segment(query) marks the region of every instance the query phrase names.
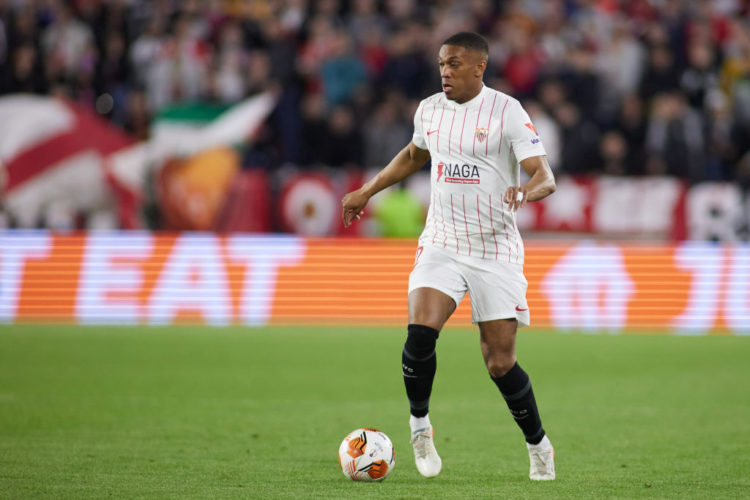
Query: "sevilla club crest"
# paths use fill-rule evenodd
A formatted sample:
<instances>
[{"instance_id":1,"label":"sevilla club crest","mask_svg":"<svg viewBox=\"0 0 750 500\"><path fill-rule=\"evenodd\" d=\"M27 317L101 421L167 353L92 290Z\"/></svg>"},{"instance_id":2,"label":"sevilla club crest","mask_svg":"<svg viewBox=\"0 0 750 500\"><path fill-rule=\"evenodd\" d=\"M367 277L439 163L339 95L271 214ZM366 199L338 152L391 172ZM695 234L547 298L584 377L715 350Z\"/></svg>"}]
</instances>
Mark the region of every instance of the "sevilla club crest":
<instances>
[{"instance_id":1,"label":"sevilla club crest","mask_svg":"<svg viewBox=\"0 0 750 500\"><path fill-rule=\"evenodd\" d=\"M475 136L477 140L481 143L488 137L489 128L481 128L477 127L475 132Z\"/></svg>"}]
</instances>

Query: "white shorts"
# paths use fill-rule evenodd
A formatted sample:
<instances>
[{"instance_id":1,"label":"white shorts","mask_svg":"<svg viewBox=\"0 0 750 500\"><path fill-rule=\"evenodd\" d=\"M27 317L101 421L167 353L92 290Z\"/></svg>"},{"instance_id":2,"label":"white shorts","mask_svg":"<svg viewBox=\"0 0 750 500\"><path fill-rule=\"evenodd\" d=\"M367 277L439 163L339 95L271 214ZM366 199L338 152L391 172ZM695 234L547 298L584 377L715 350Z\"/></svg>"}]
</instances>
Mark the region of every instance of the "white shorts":
<instances>
[{"instance_id":1,"label":"white shorts","mask_svg":"<svg viewBox=\"0 0 750 500\"><path fill-rule=\"evenodd\" d=\"M522 265L487 259L482 259L457 255L443 249L429 246L418 247L415 265L409 277L409 293L415 289L424 287L436 289L451 297L458 306L468 290L471 302L473 323L502 319L514 318L518 320L519 327L528 326L530 322L529 308L526 299L527 281L524 276Z\"/></svg>"}]
</instances>

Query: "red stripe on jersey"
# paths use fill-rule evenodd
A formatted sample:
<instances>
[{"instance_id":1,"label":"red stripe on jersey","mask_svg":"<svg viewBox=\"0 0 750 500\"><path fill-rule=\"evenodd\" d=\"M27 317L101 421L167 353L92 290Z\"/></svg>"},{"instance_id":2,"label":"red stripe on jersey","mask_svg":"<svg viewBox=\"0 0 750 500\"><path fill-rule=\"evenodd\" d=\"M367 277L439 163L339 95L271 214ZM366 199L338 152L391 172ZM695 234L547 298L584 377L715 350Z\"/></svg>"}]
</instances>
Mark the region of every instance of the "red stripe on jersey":
<instances>
[{"instance_id":1,"label":"red stripe on jersey","mask_svg":"<svg viewBox=\"0 0 750 500\"><path fill-rule=\"evenodd\" d=\"M508 260L510 263L511 257L511 248L509 243L509 239L507 231L507 226L505 221L503 201L501 201L501 215L503 222L504 230L506 237L506 243L508 247L508 249L509 255Z\"/></svg>"},{"instance_id":2,"label":"red stripe on jersey","mask_svg":"<svg viewBox=\"0 0 750 500\"><path fill-rule=\"evenodd\" d=\"M438 196L441 210L441 216L443 228L444 236L444 248L446 248L447 242L447 234L445 224L444 211L444 207L443 207L441 194L442 193L438 192Z\"/></svg>"},{"instance_id":3,"label":"red stripe on jersey","mask_svg":"<svg viewBox=\"0 0 750 500\"><path fill-rule=\"evenodd\" d=\"M462 153L462 140L464 129L466 117L467 116L468 108L465 110L465 114L463 120L461 132L460 139L459 139L460 153Z\"/></svg>"},{"instance_id":4,"label":"red stripe on jersey","mask_svg":"<svg viewBox=\"0 0 750 500\"><path fill-rule=\"evenodd\" d=\"M498 148L498 154L499 154L501 150L502 142L504 127L504 116L505 110L510 100L510 99L511 98L507 99L505 104L504 104L501 116L501 121L500 128L501 126L500 136L500 140Z\"/></svg>"},{"instance_id":5,"label":"red stripe on jersey","mask_svg":"<svg viewBox=\"0 0 750 500\"><path fill-rule=\"evenodd\" d=\"M458 255L459 248L457 234L457 230L455 222L455 211L453 203L453 195L451 192L451 201L452 215L454 234L456 240L456 244L457 248L456 247L456 252Z\"/></svg>"},{"instance_id":6,"label":"red stripe on jersey","mask_svg":"<svg viewBox=\"0 0 750 500\"><path fill-rule=\"evenodd\" d=\"M493 100L493 102L490 113L488 119L488 125L487 129L488 129L487 137L485 145L485 154L487 154L490 135L491 125L492 114L494 109L495 103L497 97L497 93L495 93Z\"/></svg>"},{"instance_id":7,"label":"red stripe on jersey","mask_svg":"<svg viewBox=\"0 0 750 500\"><path fill-rule=\"evenodd\" d=\"M426 107L426 103L422 105L422 107L420 115L420 121L422 125L422 131L423 135L427 133L426 132L424 125L424 108Z\"/></svg>"},{"instance_id":8,"label":"red stripe on jersey","mask_svg":"<svg viewBox=\"0 0 750 500\"><path fill-rule=\"evenodd\" d=\"M437 130L436 144L437 148L437 152L439 152L439 144L440 130L444 113L445 108L445 104L443 104L442 108L439 122Z\"/></svg>"},{"instance_id":9,"label":"red stripe on jersey","mask_svg":"<svg viewBox=\"0 0 750 500\"><path fill-rule=\"evenodd\" d=\"M476 136L476 128L478 128L479 119L480 117L484 99L484 97L480 103L480 106L478 111L477 120L475 127L475 132L474 137L472 150L472 154L475 154L474 148L475 150Z\"/></svg>"},{"instance_id":10,"label":"red stripe on jersey","mask_svg":"<svg viewBox=\"0 0 750 500\"><path fill-rule=\"evenodd\" d=\"M517 227L516 220L516 215L514 211L513 214L514 237L516 241L516 251L517 253L516 262L517 264L520 258L519 245L519 240Z\"/></svg>"},{"instance_id":11,"label":"red stripe on jersey","mask_svg":"<svg viewBox=\"0 0 750 500\"><path fill-rule=\"evenodd\" d=\"M499 253L499 247L496 240L496 233L494 227L494 221L492 205L491 194L489 196L489 205L490 219L492 232L494 241L496 248L496 260L497 260Z\"/></svg>"},{"instance_id":12,"label":"red stripe on jersey","mask_svg":"<svg viewBox=\"0 0 750 500\"><path fill-rule=\"evenodd\" d=\"M471 256L471 243L468 230L468 225L466 216L465 199L465 195L462 195L463 212L465 224L466 233L468 245L469 252L468 255Z\"/></svg>"},{"instance_id":13,"label":"red stripe on jersey","mask_svg":"<svg viewBox=\"0 0 750 500\"><path fill-rule=\"evenodd\" d=\"M450 155L451 149L452 131L456 113L456 109L454 107L453 111L453 115L451 123L450 132L449 130L448 149L449 147L448 152Z\"/></svg>"},{"instance_id":14,"label":"red stripe on jersey","mask_svg":"<svg viewBox=\"0 0 750 500\"><path fill-rule=\"evenodd\" d=\"M482 240L483 251L482 258L486 257L485 256L485 243L483 237L482 225L481 222L479 202L479 196L477 193L477 213L480 232L481 242Z\"/></svg>"},{"instance_id":15,"label":"red stripe on jersey","mask_svg":"<svg viewBox=\"0 0 750 500\"><path fill-rule=\"evenodd\" d=\"M425 132L427 136L427 145L429 150L430 141L431 139L430 135L430 132L432 128L432 124L434 117L434 116L436 109L436 104L433 104L433 109L430 118L429 126Z\"/></svg>"}]
</instances>

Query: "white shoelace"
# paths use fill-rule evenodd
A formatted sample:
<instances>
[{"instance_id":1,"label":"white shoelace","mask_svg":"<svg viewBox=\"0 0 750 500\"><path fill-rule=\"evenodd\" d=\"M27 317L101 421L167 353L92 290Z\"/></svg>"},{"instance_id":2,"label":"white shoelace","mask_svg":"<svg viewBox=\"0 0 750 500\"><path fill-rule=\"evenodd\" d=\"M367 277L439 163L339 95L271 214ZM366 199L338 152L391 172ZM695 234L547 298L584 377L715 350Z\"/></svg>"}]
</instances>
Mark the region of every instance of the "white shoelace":
<instances>
[{"instance_id":1,"label":"white shoelace","mask_svg":"<svg viewBox=\"0 0 750 500\"><path fill-rule=\"evenodd\" d=\"M531 464L533 468L534 472L541 474L547 474L551 473L550 466L550 461L553 456L553 450L535 450L530 452L532 459Z\"/></svg>"},{"instance_id":2,"label":"white shoelace","mask_svg":"<svg viewBox=\"0 0 750 500\"><path fill-rule=\"evenodd\" d=\"M430 432L428 430L424 430L426 431L418 432L412 435L411 442L414 446L416 456L419 458L426 458L430 452L429 448L429 444L432 437Z\"/></svg>"}]
</instances>

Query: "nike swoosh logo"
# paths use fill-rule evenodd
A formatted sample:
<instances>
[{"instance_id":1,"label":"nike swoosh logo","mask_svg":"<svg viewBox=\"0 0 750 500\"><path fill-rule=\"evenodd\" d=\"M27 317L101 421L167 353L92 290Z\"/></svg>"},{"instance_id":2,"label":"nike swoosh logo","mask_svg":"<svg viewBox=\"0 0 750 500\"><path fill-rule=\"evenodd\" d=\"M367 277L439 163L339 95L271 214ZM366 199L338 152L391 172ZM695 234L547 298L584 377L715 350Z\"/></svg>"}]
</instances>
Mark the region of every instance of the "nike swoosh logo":
<instances>
[{"instance_id":1,"label":"nike swoosh logo","mask_svg":"<svg viewBox=\"0 0 750 500\"><path fill-rule=\"evenodd\" d=\"M517 306L516 305L515 310L519 312L523 312L528 310L528 308L524 309L522 309Z\"/></svg>"},{"instance_id":2,"label":"nike swoosh logo","mask_svg":"<svg viewBox=\"0 0 750 500\"><path fill-rule=\"evenodd\" d=\"M429 131L428 130L427 135L430 135L436 132L438 132L437 128L436 130Z\"/></svg>"}]
</instances>

